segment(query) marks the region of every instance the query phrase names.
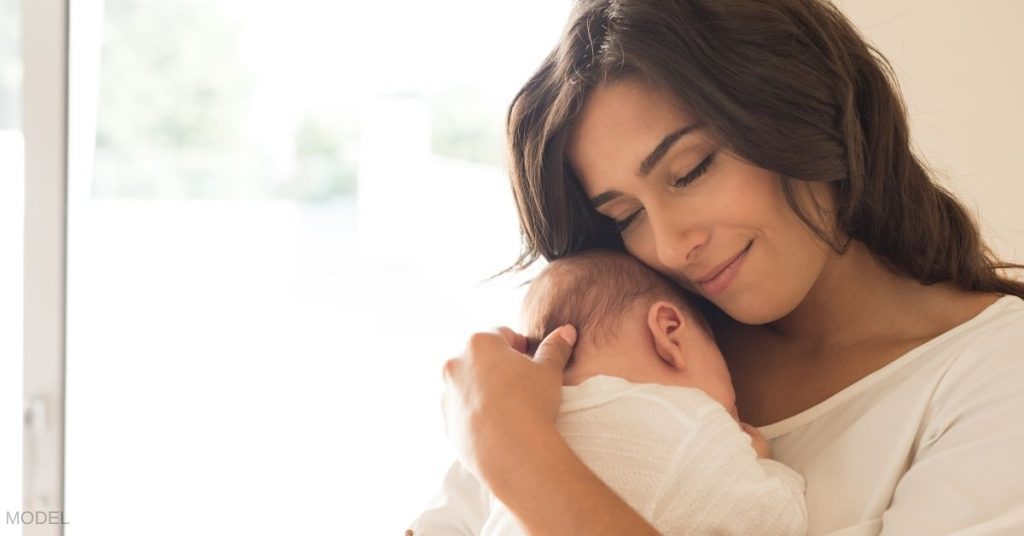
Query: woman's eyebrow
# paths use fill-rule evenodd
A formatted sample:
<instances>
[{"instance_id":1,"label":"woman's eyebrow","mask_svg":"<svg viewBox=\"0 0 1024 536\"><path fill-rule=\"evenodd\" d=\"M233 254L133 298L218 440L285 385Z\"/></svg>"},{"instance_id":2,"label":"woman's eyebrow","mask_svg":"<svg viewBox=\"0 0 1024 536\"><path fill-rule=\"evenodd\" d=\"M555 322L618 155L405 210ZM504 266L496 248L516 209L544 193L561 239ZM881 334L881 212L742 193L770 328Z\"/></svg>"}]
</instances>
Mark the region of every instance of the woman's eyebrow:
<instances>
[{"instance_id":1,"label":"woman's eyebrow","mask_svg":"<svg viewBox=\"0 0 1024 536\"><path fill-rule=\"evenodd\" d=\"M691 124L675 131L665 136L661 141L642 162L636 173L640 176L647 176L678 140L699 127L699 124ZM621 196L621 192L615 190L611 190L600 194L590 199L592 206L596 209L605 204Z\"/></svg>"},{"instance_id":2,"label":"woman's eyebrow","mask_svg":"<svg viewBox=\"0 0 1024 536\"><path fill-rule=\"evenodd\" d=\"M647 176L678 140L700 126L697 124L691 124L666 135L650 154L643 160L637 172L641 176Z\"/></svg>"},{"instance_id":3,"label":"woman's eyebrow","mask_svg":"<svg viewBox=\"0 0 1024 536\"><path fill-rule=\"evenodd\" d=\"M607 203L621 196L621 192L614 190L610 190L596 196L590 199L593 208L597 209L602 205Z\"/></svg>"}]
</instances>

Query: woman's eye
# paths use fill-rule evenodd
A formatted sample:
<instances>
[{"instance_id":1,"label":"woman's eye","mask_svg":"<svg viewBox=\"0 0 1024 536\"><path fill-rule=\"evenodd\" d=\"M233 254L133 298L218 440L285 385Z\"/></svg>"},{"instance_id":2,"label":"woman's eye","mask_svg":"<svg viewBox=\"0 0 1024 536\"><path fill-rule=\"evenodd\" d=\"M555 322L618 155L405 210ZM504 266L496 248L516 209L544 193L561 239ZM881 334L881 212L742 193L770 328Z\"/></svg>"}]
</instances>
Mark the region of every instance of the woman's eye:
<instances>
[{"instance_id":1,"label":"woman's eye","mask_svg":"<svg viewBox=\"0 0 1024 536\"><path fill-rule=\"evenodd\" d=\"M712 152L692 170L684 176L678 179L671 184L675 187L684 187L700 178L708 169L712 163L717 152ZM637 217L641 215L644 209L640 208L621 221L615 221L613 218L613 225L616 231L621 234L627 230L636 219Z\"/></svg>"},{"instance_id":2,"label":"woman's eye","mask_svg":"<svg viewBox=\"0 0 1024 536\"><path fill-rule=\"evenodd\" d=\"M613 224L616 230L620 234L626 230L631 224L640 214L644 209L641 208L634 212L622 221L614 221Z\"/></svg>"},{"instance_id":3,"label":"woman's eye","mask_svg":"<svg viewBox=\"0 0 1024 536\"><path fill-rule=\"evenodd\" d=\"M705 159L686 175L676 180L672 185L675 187L685 187L699 178L707 171L713 160L716 154L714 151L705 158Z\"/></svg>"}]
</instances>

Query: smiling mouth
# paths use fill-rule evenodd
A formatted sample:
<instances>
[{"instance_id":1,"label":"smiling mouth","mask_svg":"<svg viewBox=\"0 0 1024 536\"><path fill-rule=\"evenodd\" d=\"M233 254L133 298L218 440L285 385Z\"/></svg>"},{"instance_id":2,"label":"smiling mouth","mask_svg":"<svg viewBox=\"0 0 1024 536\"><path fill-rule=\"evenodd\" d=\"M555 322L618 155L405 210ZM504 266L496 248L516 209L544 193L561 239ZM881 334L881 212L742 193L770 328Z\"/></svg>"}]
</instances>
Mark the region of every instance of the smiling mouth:
<instances>
[{"instance_id":1,"label":"smiling mouth","mask_svg":"<svg viewBox=\"0 0 1024 536\"><path fill-rule=\"evenodd\" d=\"M751 248L753 241L752 239L742 251L737 254L728 264L723 267L712 276L703 280L696 282L704 292L705 295L711 295L719 293L727 287L734 278L747 254Z\"/></svg>"}]
</instances>

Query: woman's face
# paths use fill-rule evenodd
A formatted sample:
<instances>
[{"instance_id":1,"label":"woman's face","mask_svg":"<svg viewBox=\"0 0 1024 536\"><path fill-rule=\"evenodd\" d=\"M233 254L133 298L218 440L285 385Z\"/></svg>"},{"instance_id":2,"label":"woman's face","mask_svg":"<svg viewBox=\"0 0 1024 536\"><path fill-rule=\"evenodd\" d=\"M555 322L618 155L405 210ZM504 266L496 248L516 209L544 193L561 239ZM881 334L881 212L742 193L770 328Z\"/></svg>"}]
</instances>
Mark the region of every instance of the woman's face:
<instances>
[{"instance_id":1,"label":"woman's face","mask_svg":"<svg viewBox=\"0 0 1024 536\"><path fill-rule=\"evenodd\" d=\"M785 200L780 175L748 163L713 142L671 96L632 79L608 83L592 91L569 142L568 157L596 211L616 221L627 250L648 265L708 299L737 320L751 324L771 323L793 311L809 292L833 256L831 250L799 218ZM815 214L813 198L832 214L830 190L825 184L796 181L795 188L808 216Z\"/></svg>"}]
</instances>

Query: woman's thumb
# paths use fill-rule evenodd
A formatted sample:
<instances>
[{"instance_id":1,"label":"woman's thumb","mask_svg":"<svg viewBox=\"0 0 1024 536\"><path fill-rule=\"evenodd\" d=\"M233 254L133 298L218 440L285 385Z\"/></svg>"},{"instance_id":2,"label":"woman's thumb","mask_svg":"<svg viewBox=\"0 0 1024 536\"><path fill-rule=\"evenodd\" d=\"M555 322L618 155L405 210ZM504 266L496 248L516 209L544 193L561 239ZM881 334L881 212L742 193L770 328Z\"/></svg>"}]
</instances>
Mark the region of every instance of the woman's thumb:
<instances>
[{"instance_id":1,"label":"woman's thumb","mask_svg":"<svg viewBox=\"0 0 1024 536\"><path fill-rule=\"evenodd\" d=\"M534 360L541 363L550 364L556 367L560 370L564 369L572 353L577 337L577 331L572 325L566 324L551 332L542 340L534 354Z\"/></svg>"}]
</instances>

